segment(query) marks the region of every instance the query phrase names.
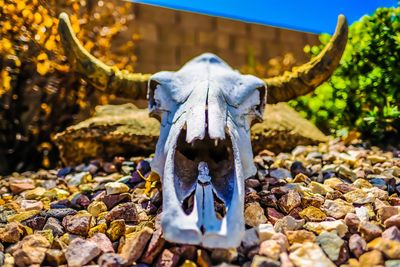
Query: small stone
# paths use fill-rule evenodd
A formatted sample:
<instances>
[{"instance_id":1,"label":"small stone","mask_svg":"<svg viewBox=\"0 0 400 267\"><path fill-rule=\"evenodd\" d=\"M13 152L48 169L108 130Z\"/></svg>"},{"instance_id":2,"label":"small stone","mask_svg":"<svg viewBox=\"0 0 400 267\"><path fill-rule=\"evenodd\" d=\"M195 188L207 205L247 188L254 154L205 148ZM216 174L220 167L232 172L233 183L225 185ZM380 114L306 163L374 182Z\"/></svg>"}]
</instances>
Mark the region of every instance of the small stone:
<instances>
[{"instance_id":1,"label":"small stone","mask_svg":"<svg viewBox=\"0 0 400 267\"><path fill-rule=\"evenodd\" d=\"M266 224L260 224L256 227L260 242L270 239L276 232L273 225L268 223Z\"/></svg>"},{"instance_id":2,"label":"small stone","mask_svg":"<svg viewBox=\"0 0 400 267\"><path fill-rule=\"evenodd\" d=\"M279 261L268 258L263 256L255 255L251 263L250 267L265 267L263 266L272 267L279 267L281 266Z\"/></svg>"},{"instance_id":3,"label":"small stone","mask_svg":"<svg viewBox=\"0 0 400 267\"><path fill-rule=\"evenodd\" d=\"M358 230L361 234L362 237L366 239L366 241L369 241L377 237L381 236L382 232L381 228L377 225L370 222L365 221L361 221L359 225L359 229Z\"/></svg>"},{"instance_id":4,"label":"small stone","mask_svg":"<svg viewBox=\"0 0 400 267\"><path fill-rule=\"evenodd\" d=\"M124 245L122 246L120 254L127 262L133 262L138 260L142 254L147 245L147 244L151 237L153 233L153 229L146 227L144 227L141 231L135 234L134 237L128 238L126 240Z\"/></svg>"},{"instance_id":5,"label":"small stone","mask_svg":"<svg viewBox=\"0 0 400 267\"><path fill-rule=\"evenodd\" d=\"M306 220L307 221L322 221L326 219L326 214L318 208L311 206L310 206L306 208L299 213L300 217Z\"/></svg>"},{"instance_id":6,"label":"small stone","mask_svg":"<svg viewBox=\"0 0 400 267\"><path fill-rule=\"evenodd\" d=\"M288 255L290 259L296 267L314 267L317 262L318 266L329 267L333 267L335 266L325 254L322 250L318 245L314 243L306 242L293 252Z\"/></svg>"},{"instance_id":7,"label":"small stone","mask_svg":"<svg viewBox=\"0 0 400 267\"><path fill-rule=\"evenodd\" d=\"M368 193L361 189L357 189L343 195L347 202L355 204L362 204L373 203L375 199L375 198L372 193Z\"/></svg>"},{"instance_id":8,"label":"small stone","mask_svg":"<svg viewBox=\"0 0 400 267\"><path fill-rule=\"evenodd\" d=\"M105 234L107 230L107 224L105 223L101 223L91 228L90 229L88 233L88 236L91 237L95 234L97 233L101 233Z\"/></svg>"},{"instance_id":9,"label":"small stone","mask_svg":"<svg viewBox=\"0 0 400 267\"><path fill-rule=\"evenodd\" d=\"M318 235L324 231L329 231L327 232L336 231L339 237L344 237L344 235L348 232L348 228L346 224L341 220L335 220L333 221L313 222L307 222L304 226L305 229L312 231Z\"/></svg>"},{"instance_id":10,"label":"small stone","mask_svg":"<svg viewBox=\"0 0 400 267\"><path fill-rule=\"evenodd\" d=\"M277 209L273 208L268 207L267 210L267 215L268 221L269 221L273 224L274 224L280 219L284 217L284 215L276 210Z\"/></svg>"},{"instance_id":11,"label":"small stone","mask_svg":"<svg viewBox=\"0 0 400 267\"><path fill-rule=\"evenodd\" d=\"M25 210L25 211L34 210L42 210L43 208L43 203L41 201L31 200L22 200L21 203L21 208Z\"/></svg>"},{"instance_id":12,"label":"small stone","mask_svg":"<svg viewBox=\"0 0 400 267\"><path fill-rule=\"evenodd\" d=\"M357 234L353 234L349 239L349 248L352 253L358 258L365 252L367 248L367 244L365 240L359 235Z\"/></svg>"},{"instance_id":13,"label":"small stone","mask_svg":"<svg viewBox=\"0 0 400 267\"><path fill-rule=\"evenodd\" d=\"M74 215L78 212L76 210L69 208L62 208L58 209L51 209L47 211L46 215L49 217L54 217L60 220L61 220L66 216L70 215Z\"/></svg>"},{"instance_id":14,"label":"small stone","mask_svg":"<svg viewBox=\"0 0 400 267\"><path fill-rule=\"evenodd\" d=\"M125 221L121 219L117 219L119 220L115 220L110 223L110 227L108 228L107 233L108 236L113 242L118 240L121 236L125 234L126 224L125 226Z\"/></svg>"},{"instance_id":15,"label":"small stone","mask_svg":"<svg viewBox=\"0 0 400 267\"><path fill-rule=\"evenodd\" d=\"M246 187L255 188L259 187L260 185L260 181L258 179L250 178L246 180L245 179L245 183Z\"/></svg>"},{"instance_id":16,"label":"small stone","mask_svg":"<svg viewBox=\"0 0 400 267\"><path fill-rule=\"evenodd\" d=\"M8 223L4 229L0 229L0 241L6 243L14 243L18 242L24 233L24 229L23 225L17 222L11 222L13 223Z\"/></svg>"},{"instance_id":17,"label":"small stone","mask_svg":"<svg viewBox=\"0 0 400 267\"><path fill-rule=\"evenodd\" d=\"M300 194L293 190L289 190L289 192L283 196L278 200L278 204L281 209L286 213L288 213L295 208L300 206L301 202L301 198Z\"/></svg>"},{"instance_id":18,"label":"small stone","mask_svg":"<svg viewBox=\"0 0 400 267\"><path fill-rule=\"evenodd\" d=\"M304 219L298 220L289 215L290 216L286 216L281 219L280 219L275 223L274 228L276 232L281 232L297 230L301 229L305 222Z\"/></svg>"},{"instance_id":19,"label":"small stone","mask_svg":"<svg viewBox=\"0 0 400 267\"><path fill-rule=\"evenodd\" d=\"M108 195L119 194L123 193L127 193L129 191L129 187L125 184L117 182L110 182L106 184L105 183L105 188Z\"/></svg>"},{"instance_id":20,"label":"small stone","mask_svg":"<svg viewBox=\"0 0 400 267\"><path fill-rule=\"evenodd\" d=\"M115 253L105 253L99 257L98 262L97 262L100 267L120 267L125 266L127 265L127 261L122 257L119 255Z\"/></svg>"},{"instance_id":21,"label":"small stone","mask_svg":"<svg viewBox=\"0 0 400 267\"><path fill-rule=\"evenodd\" d=\"M130 202L131 203L126 203L120 204L115 207L110 211L104 217L107 222L110 222L114 220L121 219L125 220L125 222L136 222L138 219L138 214L134 203Z\"/></svg>"},{"instance_id":22,"label":"small stone","mask_svg":"<svg viewBox=\"0 0 400 267\"><path fill-rule=\"evenodd\" d=\"M332 188L327 185L315 182L316 181L312 181L308 186L309 189L310 187L311 192L315 194L319 194L325 196L328 192L332 192L333 190Z\"/></svg>"},{"instance_id":23,"label":"small stone","mask_svg":"<svg viewBox=\"0 0 400 267\"><path fill-rule=\"evenodd\" d=\"M230 263L236 260L238 256L238 253L236 248L225 249L217 248L215 249L213 249L211 253L211 259L216 262L219 263L223 262L228 263Z\"/></svg>"},{"instance_id":24,"label":"small stone","mask_svg":"<svg viewBox=\"0 0 400 267\"><path fill-rule=\"evenodd\" d=\"M377 209L377 214L380 219L381 223L383 223L389 218L395 215L400 214L400 208L396 206L384 206Z\"/></svg>"},{"instance_id":25,"label":"small stone","mask_svg":"<svg viewBox=\"0 0 400 267\"><path fill-rule=\"evenodd\" d=\"M281 265L279 266L284 267L294 267L293 263L290 261L289 256L286 252L284 252L280 254L280 261Z\"/></svg>"},{"instance_id":26,"label":"small stone","mask_svg":"<svg viewBox=\"0 0 400 267\"><path fill-rule=\"evenodd\" d=\"M344 242L336 233L330 232L322 232L317 238L318 243L323 250L332 261L337 261L339 258L340 252Z\"/></svg>"},{"instance_id":27,"label":"small stone","mask_svg":"<svg viewBox=\"0 0 400 267\"><path fill-rule=\"evenodd\" d=\"M260 243L259 254L263 256L265 256L274 260L278 260L281 252L281 245L275 240L267 240Z\"/></svg>"},{"instance_id":28,"label":"small stone","mask_svg":"<svg viewBox=\"0 0 400 267\"><path fill-rule=\"evenodd\" d=\"M369 249L373 249L381 251L387 258L392 259L400 259L400 242L398 241L390 240L379 237L375 239L368 243L367 248Z\"/></svg>"},{"instance_id":29,"label":"small stone","mask_svg":"<svg viewBox=\"0 0 400 267\"><path fill-rule=\"evenodd\" d=\"M295 243L314 242L316 242L316 237L313 233L306 230L298 230L296 231L286 231L285 233L289 242L291 245Z\"/></svg>"},{"instance_id":30,"label":"small stone","mask_svg":"<svg viewBox=\"0 0 400 267\"><path fill-rule=\"evenodd\" d=\"M101 254L101 249L94 242L80 238L75 238L77 239L72 240L66 250L65 255L69 267L79 267L84 265L88 263L99 255Z\"/></svg>"},{"instance_id":31,"label":"small stone","mask_svg":"<svg viewBox=\"0 0 400 267\"><path fill-rule=\"evenodd\" d=\"M100 213L107 211L107 206L103 203L105 202L99 201L93 201L87 208L87 210L92 216L97 217L98 217Z\"/></svg>"},{"instance_id":32,"label":"small stone","mask_svg":"<svg viewBox=\"0 0 400 267\"><path fill-rule=\"evenodd\" d=\"M41 235L37 234L26 236L23 240L16 244L16 246L12 248L12 254L15 260L15 264L18 266L28 266L37 264L39 265L44 261L45 255L46 250L50 247L50 243L46 238Z\"/></svg>"},{"instance_id":33,"label":"small stone","mask_svg":"<svg viewBox=\"0 0 400 267\"><path fill-rule=\"evenodd\" d=\"M10 189L13 194L18 194L24 191L34 189L35 187L36 186L32 183L24 182L10 182Z\"/></svg>"},{"instance_id":34,"label":"small stone","mask_svg":"<svg viewBox=\"0 0 400 267\"><path fill-rule=\"evenodd\" d=\"M396 227L400 228L400 214L396 214L398 215L395 215L391 217L386 220L385 220L384 224L385 228L388 228L392 226L396 226Z\"/></svg>"},{"instance_id":35,"label":"small stone","mask_svg":"<svg viewBox=\"0 0 400 267\"><path fill-rule=\"evenodd\" d=\"M382 233L382 238L387 239L389 240L400 241L400 229L395 226L391 226Z\"/></svg>"},{"instance_id":36,"label":"small stone","mask_svg":"<svg viewBox=\"0 0 400 267\"><path fill-rule=\"evenodd\" d=\"M43 228L43 230L51 230L54 236L60 236L64 234L64 229L63 227L58 220L52 217L49 217L47 221Z\"/></svg>"},{"instance_id":37,"label":"small stone","mask_svg":"<svg viewBox=\"0 0 400 267\"><path fill-rule=\"evenodd\" d=\"M28 211L20 212L14 215L9 216L7 219L8 222L21 222L26 220L40 213L40 211L38 210L30 210Z\"/></svg>"},{"instance_id":38,"label":"small stone","mask_svg":"<svg viewBox=\"0 0 400 267\"><path fill-rule=\"evenodd\" d=\"M351 180L353 183L357 178L357 176L355 172L354 172L348 167L344 165L340 165L338 169L338 172L341 177Z\"/></svg>"},{"instance_id":39,"label":"small stone","mask_svg":"<svg viewBox=\"0 0 400 267\"><path fill-rule=\"evenodd\" d=\"M354 213L355 211L354 206L347 202L341 199L329 200L328 198L324 203L323 208L325 212L327 215L336 219L340 219L345 217L347 213Z\"/></svg>"},{"instance_id":40,"label":"small stone","mask_svg":"<svg viewBox=\"0 0 400 267\"><path fill-rule=\"evenodd\" d=\"M377 250L372 250L372 251L365 253L359 257L359 267L365 267L378 266L382 266L384 263L383 256L381 252Z\"/></svg>"},{"instance_id":41,"label":"small stone","mask_svg":"<svg viewBox=\"0 0 400 267\"><path fill-rule=\"evenodd\" d=\"M45 194L46 190L45 188L41 187L37 187L34 189L22 192L21 194L25 199L32 200L39 199Z\"/></svg>"},{"instance_id":42,"label":"small stone","mask_svg":"<svg viewBox=\"0 0 400 267\"><path fill-rule=\"evenodd\" d=\"M400 260L389 260L385 261L385 267L399 267L400 265Z\"/></svg>"},{"instance_id":43,"label":"small stone","mask_svg":"<svg viewBox=\"0 0 400 267\"><path fill-rule=\"evenodd\" d=\"M161 228L158 228L153 234L150 241L146 251L145 252L140 260L144 263L149 264L153 263L154 260L162 250L165 243L165 239L163 237Z\"/></svg>"},{"instance_id":44,"label":"small stone","mask_svg":"<svg viewBox=\"0 0 400 267\"><path fill-rule=\"evenodd\" d=\"M109 210L113 208L118 204L131 201L131 195L127 193L123 193L125 194L111 195L106 195L102 198L102 202L103 202L106 204L107 208L107 210Z\"/></svg>"},{"instance_id":45,"label":"small stone","mask_svg":"<svg viewBox=\"0 0 400 267\"><path fill-rule=\"evenodd\" d=\"M23 220L23 224L31 228L33 229L31 230L39 230L43 229L44 226L46 222L46 217L45 217L40 214L37 215L32 217L24 221Z\"/></svg>"},{"instance_id":46,"label":"small stone","mask_svg":"<svg viewBox=\"0 0 400 267\"><path fill-rule=\"evenodd\" d=\"M387 160L386 157L381 156L377 155L371 155L366 158L370 161L371 161L372 164L381 163L385 162Z\"/></svg>"},{"instance_id":47,"label":"small stone","mask_svg":"<svg viewBox=\"0 0 400 267\"><path fill-rule=\"evenodd\" d=\"M54 265L55 266L60 266L66 264L66 260L65 257L64 252L58 249L48 249L46 252L46 261Z\"/></svg>"},{"instance_id":48,"label":"small stone","mask_svg":"<svg viewBox=\"0 0 400 267\"><path fill-rule=\"evenodd\" d=\"M351 232L357 232L358 230L359 225L361 221L357 215L353 213L350 213L345 216L344 221L348 227Z\"/></svg>"},{"instance_id":49,"label":"small stone","mask_svg":"<svg viewBox=\"0 0 400 267\"><path fill-rule=\"evenodd\" d=\"M52 231L49 229L45 230L35 231L35 234L37 234L41 235L46 238L49 242L51 244L52 244L54 240L54 236Z\"/></svg>"},{"instance_id":50,"label":"small stone","mask_svg":"<svg viewBox=\"0 0 400 267\"><path fill-rule=\"evenodd\" d=\"M291 174L288 170L281 168L277 168L279 169L274 169L270 171L269 176L278 180L282 180L288 178L292 178Z\"/></svg>"},{"instance_id":51,"label":"small stone","mask_svg":"<svg viewBox=\"0 0 400 267\"><path fill-rule=\"evenodd\" d=\"M168 249L164 249L159 258L155 266L158 267L173 267L177 266L179 260L179 256L176 254L175 254Z\"/></svg>"},{"instance_id":52,"label":"small stone","mask_svg":"<svg viewBox=\"0 0 400 267\"><path fill-rule=\"evenodd\" d=\"M301 206L303 207L307 207L312 206L317 208L321 208L324 203L325 199L321 195L317 194L313 194L315 195L307 196L302 196L302 201Z\"/></svg>"},{"instance_id":53,"label":"small stone","mask_svg":"<svg viewBox=\"0 0 400 267\"><path fill-rule=\"evenodd\" d=\"M114 252L113 246L110 240L105 234L101 233L96 233L89 239L87 240L91 241L97 245L103 253L110 253Z\"/></svg>"},{"instance_id":54,"label":"small stone","mask_svg":"<svg viewBox=\"0 0 400 267\"><path fill-rule=\"evenodd\" d=\"M87 235L92 223L92 216L88 215L84 215L78 214L77 215L64 217L62 224L64 227L69 233L85 236Z\"/></svg>"},{"instance_id":55,"label":"small stone","mask_svg":"<svg viewBox=\"0 0 400 267\"><path fill-rule=\"evenodd\" d=\"M246 205L246 207L244 213L245 221L246 225L248 225L252 227L255 227L266 222L267 220L266 216L264 215L264 211L263 209L258 202L253 202Z\"/></svg>"}]
</instances>

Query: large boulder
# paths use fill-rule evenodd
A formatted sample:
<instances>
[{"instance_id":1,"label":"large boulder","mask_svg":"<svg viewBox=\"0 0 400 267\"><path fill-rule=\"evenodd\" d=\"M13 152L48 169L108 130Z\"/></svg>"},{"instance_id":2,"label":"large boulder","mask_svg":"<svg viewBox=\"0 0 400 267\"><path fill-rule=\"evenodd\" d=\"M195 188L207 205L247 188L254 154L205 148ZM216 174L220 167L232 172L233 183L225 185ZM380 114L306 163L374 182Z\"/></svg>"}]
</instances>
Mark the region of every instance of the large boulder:
<instances>
[{"instance_id":1,"label":"large boulder","mask_svg":"<svg viewBox=\"0 0 400 267\"><path fill-rule=\"evenodd\" d=\"M121 105L108 105L96 107L94 116L68 128L63 132L57 134L54 138L60 152L60 156L64 164L69 165L79 164L86 159L101 157L109 158L115 155L148 155L154 152L159 132L159 123L156 119L150 118L146 109L140 109L131 103ZM327 137L310 122L303 118L285 103L280 103L273 105L267 105L263 122L254 125L251 129L251 135L254 153L264 149L268 149L276 152L290 150L298 145L310 145L327 141Z\"/></svg>"}]
</instances>

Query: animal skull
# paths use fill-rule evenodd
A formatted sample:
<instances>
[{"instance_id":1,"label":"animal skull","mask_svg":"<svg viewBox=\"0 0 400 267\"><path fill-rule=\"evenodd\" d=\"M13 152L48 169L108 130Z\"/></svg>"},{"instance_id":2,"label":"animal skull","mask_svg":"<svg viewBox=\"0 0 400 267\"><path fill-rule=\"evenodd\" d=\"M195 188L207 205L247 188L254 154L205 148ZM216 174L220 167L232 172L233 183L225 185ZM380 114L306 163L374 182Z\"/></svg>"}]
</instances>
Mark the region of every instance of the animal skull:
<instances>
[{"instance_id":1,"label":"animal skull","mask_svg":"<svg viewBox=\"0 0 400 267\"><path fill-rule=\"evenodd\" d=\"M80 72L86 80L99 89L134 98L143 98L146 92L142 84L146 84L150 115L158 118L161 124L160 136L156 147L155 156L151 164L154 171L161 175L163 187L163 210L161 222L165 238L172 242L192 244L200 244L206 247L228 248L240 245L245 229L243 212L244 204L244 180L256 173L250 139L250 127L252 123L261 120L264 107L267 101L266 90L268 86L268 103L275 103L289 100L312 91L316 87L330 77L338 64L346 44L348 28L344 16L339 16L338 25L331 40L320 54L307 63L281 76L263 79L250 75L243 75L229 67L224 61L212 54L206 53L191 60L176 72L161 71L153 75L127 72L105 65L85 50L74 34L67 15L63 12L60 16L59 29L63 46L68 59L76 71Z\"/></svg>"}]
</instances>

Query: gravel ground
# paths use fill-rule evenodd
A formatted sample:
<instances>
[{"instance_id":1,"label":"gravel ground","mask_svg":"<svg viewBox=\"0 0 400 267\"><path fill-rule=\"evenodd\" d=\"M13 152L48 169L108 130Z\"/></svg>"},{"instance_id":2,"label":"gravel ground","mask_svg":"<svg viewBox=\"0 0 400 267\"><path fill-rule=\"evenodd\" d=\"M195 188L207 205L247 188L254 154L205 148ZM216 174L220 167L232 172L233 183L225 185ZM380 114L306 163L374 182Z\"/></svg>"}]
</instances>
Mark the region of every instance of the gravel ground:
<instances>
[{"instance_id":1,"label":"gravel ground","mask_svg":"<svg viewBox=\"0 0 400 267\"><path fill-rule=\"evenodd\" d=\"M236 249L209 249L188 245L177 245L164 240L159 224L161 201L160 183L158 177L151 172L148 162L141 158L125 159L117 156L111 163L98 160L72 168L15 174L0 179L0 262L2 266L85 266L131 266L134 262L139 266L297 266L306 267L345 266L358 267L381 266L394 267L400 265L400 151L394 150L385 152L375 147L366 148L361 144L346 145L340 141L333 141L329 144L310 147L297 147L290 153L275 154L269 151L263 151L254 158L259 173L246 181L245 211L246 231L242 245Z\"/></svg>"}]
</instances>

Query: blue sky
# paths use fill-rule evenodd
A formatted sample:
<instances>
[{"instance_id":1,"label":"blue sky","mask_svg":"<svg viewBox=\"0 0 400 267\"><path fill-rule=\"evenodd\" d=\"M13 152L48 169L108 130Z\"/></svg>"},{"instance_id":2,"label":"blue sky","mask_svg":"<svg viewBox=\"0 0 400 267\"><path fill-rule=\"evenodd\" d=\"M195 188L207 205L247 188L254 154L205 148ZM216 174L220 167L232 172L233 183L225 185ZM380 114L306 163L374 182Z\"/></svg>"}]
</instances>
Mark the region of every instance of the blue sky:
<instances>
[{"instance_id":1,"label":"blue sky","mask_svg":"<svg viewBox=\"0 0 400 267\"><path fill-rule=\"evenodd\" d=\"M286 28L315 33L333 33L337 20L337 16L341 13L345 15L350 23L355 21L365 14L370 14L377 8L383 6L394 6L398 4L396 0L190 0L131 0L131 1L182 10L241 20L256 23Z\"/></svg>"}]
</instances>

